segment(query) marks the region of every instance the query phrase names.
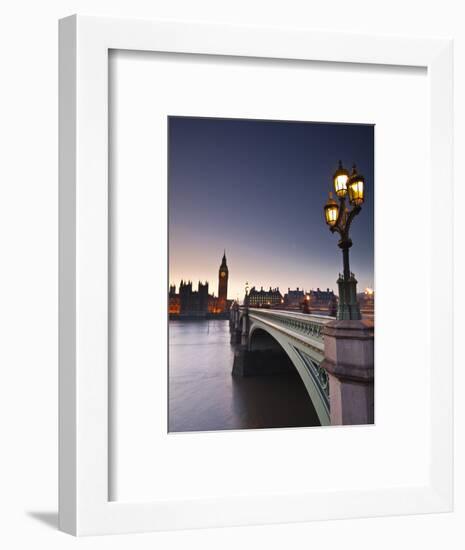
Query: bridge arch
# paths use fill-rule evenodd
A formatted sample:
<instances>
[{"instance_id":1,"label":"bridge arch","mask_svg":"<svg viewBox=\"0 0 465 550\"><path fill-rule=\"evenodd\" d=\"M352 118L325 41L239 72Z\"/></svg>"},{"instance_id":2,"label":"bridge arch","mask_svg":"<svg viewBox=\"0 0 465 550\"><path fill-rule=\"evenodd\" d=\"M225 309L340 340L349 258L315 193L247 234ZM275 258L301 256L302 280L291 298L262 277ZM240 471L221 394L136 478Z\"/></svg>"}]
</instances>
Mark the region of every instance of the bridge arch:
<instances>
[{"instance_id":1,"label":"bridge arch","mask_svg":"<svg viewBox=\"0 0 465 550\"><path fill-rule=\"evenodd\" d=\"M248 349L251 351L256 351L270 349L278 351L281 350L285 351L282 347L280 343L276 339L270 332L254 324L251 328L249 335L249 344Z\"/></svg>"},{"instance_id":2,"label":"bridge arch","mask_svg":"<svg viewBox=\"0 0 465 550\"><path fill-rule=\"evenodd\" d=\"M329 425L330 421L329 400L322 388L322 380L318 378L320 374L326 375L326 373L320 373L319 362L316 357L312 356L308 349L297 340L293 340L284 333L260 321L260 319L251 319L248 332L247 347L248 351L255 351L269 349L277 351L282 350L289 360L289 368L295 368L305 386L321 425Z\"/></svg>"}]
</instances>

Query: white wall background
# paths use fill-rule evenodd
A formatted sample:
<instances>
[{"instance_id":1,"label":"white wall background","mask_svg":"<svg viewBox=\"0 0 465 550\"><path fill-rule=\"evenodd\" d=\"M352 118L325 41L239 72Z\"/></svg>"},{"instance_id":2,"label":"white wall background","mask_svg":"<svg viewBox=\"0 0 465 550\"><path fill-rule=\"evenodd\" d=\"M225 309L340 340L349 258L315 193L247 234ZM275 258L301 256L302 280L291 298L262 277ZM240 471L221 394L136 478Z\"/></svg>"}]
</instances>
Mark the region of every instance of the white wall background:
<instances>
[{"instance_id":1,"label":"white wall background","mask_svg":"<svg viewBox=\"0 0 465 550\"><path fill-rule=\"evenodd\" d=\"M350 0L286 0L237 0L230 2L215 0L81 0L9 1L2 4L0 19L0 436L0 546L4 548L154 548L225 548L249 547L330 549L339 547L381 550L402 547L459 549L464 547L465 495L465 404L462 395L465 379L463 368L465 356L460 346L465 300L458 291L456 298L456 511L452 514L245 528L206 530L83 539L77 540L56 531L57 477L57 19L75 12L98 15L232 22L372 33L454 37L455 41L456 150L456 205L465 203L464 187L459 177L465 143L465 41L460 0L425 1L417 0ZM456 281L465 280L464 248L459 241L464 235L457 205Z\"/></svg>"}]
</instances>

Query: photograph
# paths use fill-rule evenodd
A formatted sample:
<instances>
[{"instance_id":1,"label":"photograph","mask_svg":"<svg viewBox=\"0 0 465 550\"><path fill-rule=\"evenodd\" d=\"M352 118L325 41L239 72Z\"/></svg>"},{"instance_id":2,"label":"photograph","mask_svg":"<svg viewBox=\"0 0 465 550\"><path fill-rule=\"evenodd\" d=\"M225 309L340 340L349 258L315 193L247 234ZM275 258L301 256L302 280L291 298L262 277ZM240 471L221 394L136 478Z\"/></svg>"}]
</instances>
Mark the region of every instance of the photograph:
<instances>
[{"instance_id":1,"label":"photograph","mask_svg":"<svg viewBox=\"0 0 465 550\"><path fill-rule=\"evenodd\" d=\"M465 517L465 368L465 347L461 345L465 299L465 233L460 209L465 200L465 187L459 179L465 142L465 41L463 1L429 2L394 0L375 2L240 1L233 3L213 1L17 1L3 2L0 22L3 59L0 109L2 253L0 319L2 451L0 461L1 512L0 547L6 550L245 550L254 549L389 550L413 545L420 550L463 550Z\"/></svg>"},{"instance_id":2,"label":"photograph","mask_svg":"<svg viewBox=\"0 0 465 550\"><path fill-rule=\"evenodd\" d=\"M374 313L375 309L374 240L374 125L318 122L171 116L167 118L168 144L168 238L169 242L168 283L168 432L192 432L270 428L297 428L347 424L374 424Z\"/></svg>"}]
</instances>

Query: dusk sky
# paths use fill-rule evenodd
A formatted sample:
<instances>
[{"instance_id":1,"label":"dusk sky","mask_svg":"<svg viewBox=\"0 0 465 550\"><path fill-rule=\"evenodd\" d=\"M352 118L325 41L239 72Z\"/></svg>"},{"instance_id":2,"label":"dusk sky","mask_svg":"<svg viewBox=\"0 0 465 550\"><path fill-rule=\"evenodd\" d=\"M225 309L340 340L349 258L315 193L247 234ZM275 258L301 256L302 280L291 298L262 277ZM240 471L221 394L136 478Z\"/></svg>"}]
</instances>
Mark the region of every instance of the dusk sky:
<instances>
[{"instance_id":1,"label":"dusk sky","mask_svg":"<svg viewBox=\"0 0 465 550\"><path fill-rule=\"evenodd\" d=\"M340 159L349 171L354 163L366 179L366 199L361 212L352 223L351 236L354 244L350 251L350 265L359 283L358 290L374 286L374 127L370 125L291 122L179 117L169 117L169 281L178 288L181 279L193 281L196 291L198 280L210 282L210 293L218 294L218 269L225 248L229 270L228 299L243 298L245 282L252 286L268 288L279 286L283 295L289 288L320 289L330 288L337 292L336 280L342 269L342 254L337 245L338 235L330 232L324 220L323 207L332 188L332 176Z\"/></svg>"}]
</instances>

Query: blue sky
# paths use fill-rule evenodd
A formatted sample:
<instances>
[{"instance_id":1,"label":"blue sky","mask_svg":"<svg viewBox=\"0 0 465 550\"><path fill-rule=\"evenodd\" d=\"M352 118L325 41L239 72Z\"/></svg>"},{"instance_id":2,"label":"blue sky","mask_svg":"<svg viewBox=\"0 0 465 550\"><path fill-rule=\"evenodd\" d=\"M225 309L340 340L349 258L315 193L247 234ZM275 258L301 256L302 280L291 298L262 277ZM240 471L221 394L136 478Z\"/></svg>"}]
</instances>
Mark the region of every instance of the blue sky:
<instances>
[{"instance_id":1,"label":"blue sky","mask_svg":"<svg viewBox=\"0 0 465 550\"><path fill-rule=\"evenodd\" d=\"M349 170L354 163L366 179L366 200L358 217L353 222L351 234L354 244L350 251L351 268L359 282L359 289L374 286L374 127L370 125L179 117L169 117L169 211L170 283L178 285L181 278L210 281L210 291L217 294L217 272L225 248L230 270L228 298L242 297L246 280L250 286L278 287L284 292L290 287L336 289L336 280L342 268L342 254L337 246L338 236L330 232L324 221L323 208L332 185L332 176L340 158Z\"/></svg>"}]
</instances>

